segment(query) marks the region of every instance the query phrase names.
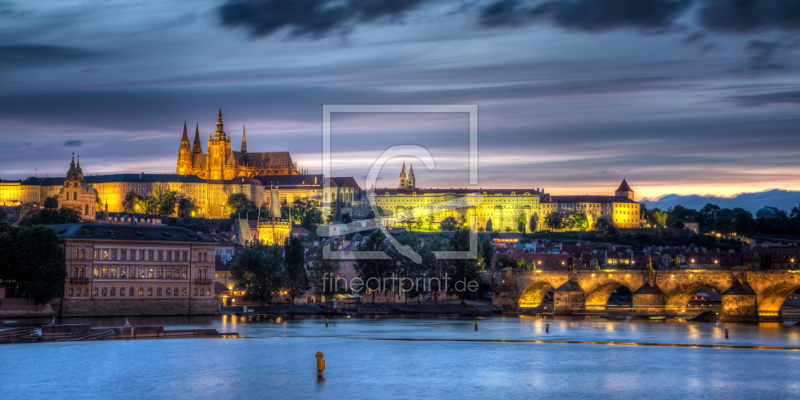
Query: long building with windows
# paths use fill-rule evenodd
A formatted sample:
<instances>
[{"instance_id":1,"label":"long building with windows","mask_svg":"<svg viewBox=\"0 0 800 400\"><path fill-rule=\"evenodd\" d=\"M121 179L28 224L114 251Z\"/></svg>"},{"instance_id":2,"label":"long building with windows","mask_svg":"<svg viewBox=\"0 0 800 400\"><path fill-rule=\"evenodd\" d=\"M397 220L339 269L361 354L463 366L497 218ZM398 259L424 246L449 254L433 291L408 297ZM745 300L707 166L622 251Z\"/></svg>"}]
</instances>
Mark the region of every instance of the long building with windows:
<instances>
[{"instance_id":1,"label":"long building with windows","mask_svg":"<svg viewBox=\"0 0 800 400\"><path fill-rule=\"evenodd\" d=\"M552 213L557 213L566 218L577 212L585 212L592 227L599 219L604 219L615 226L622 228L640 227L639 205L634 199L634 193L625 179L613 195L575 196L553 196L538 188L503 189L461 188L450 189L428 188L416 188L412 165L407 171L404 163L400 173L398 188L371 189L378 207L386 214L391 214L392 218L383 218L393 224L409 220L414 221L421 227L436 229L445 218L452 217L459 222L474 217L477 225L485 230L490 228L494 231L518 231L519 223L524 221L527 231L531 231L531 219L536 225L536 230L551 230L545 223L545 218ZM471 200L464 207L454 206L454 200L477 194L481 195L478 200Z\"/></svg>"},{"instance_id":2,"label":"long building with windows","mask_svg":"<svg viewBox=\"0 0 800 400\"><path fill-rule=\"evenodd\" d=\"M49 226L58 234L63 251L68 273L62 304L62 316L123 315L180 315L217 314L218 310L213 291L214 257L216 241L183 228L163 226L150 226L80 223Z\"/></svg>"}]
</instances>

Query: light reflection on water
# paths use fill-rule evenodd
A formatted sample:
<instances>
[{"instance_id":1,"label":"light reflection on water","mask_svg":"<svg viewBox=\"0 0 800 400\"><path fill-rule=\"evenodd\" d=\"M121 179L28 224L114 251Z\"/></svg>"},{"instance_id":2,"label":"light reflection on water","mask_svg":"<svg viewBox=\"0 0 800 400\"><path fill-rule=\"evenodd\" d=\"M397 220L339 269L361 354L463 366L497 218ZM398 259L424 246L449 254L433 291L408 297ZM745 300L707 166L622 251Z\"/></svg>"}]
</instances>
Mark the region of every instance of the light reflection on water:
<instances>
[{"instance_id":1,"label":"light reflection on water","mask_svg":"<svg viewBox=\"0 0 800 400\"><path fill-rule=\"evenodd\" d=\"M573 398L786 398L800 395L795 376L800 367L800 351L783 351L571 344L446 341L439 340L545 340L748 345L800 347L800 329L783 324L710 324L673 322L583 320L498 317L480 318L478 332L474 331L474 318L329 318L329 329L322 318L283 317L251 322L235 316L214 317L162 317L128 318L133 325L163 325L168 328L215 328L222 332L238 332L247 339L178 339L18 344L0 345L0 385L4 398L282 398L326 397L331 398L518 398L559 396ZM60 323L89 323L94 327L123 325L125 318L67 319ZM314 352L323 351L326 360L325 383L316 383ZM32 320L21 320L0 324L3 328L30 325ZM724 328L730 329L730 339L724 340ZM551 333L544 333L547 322ZM382 339L416 339L410 341Z\"/></svg>"}]
</instances>

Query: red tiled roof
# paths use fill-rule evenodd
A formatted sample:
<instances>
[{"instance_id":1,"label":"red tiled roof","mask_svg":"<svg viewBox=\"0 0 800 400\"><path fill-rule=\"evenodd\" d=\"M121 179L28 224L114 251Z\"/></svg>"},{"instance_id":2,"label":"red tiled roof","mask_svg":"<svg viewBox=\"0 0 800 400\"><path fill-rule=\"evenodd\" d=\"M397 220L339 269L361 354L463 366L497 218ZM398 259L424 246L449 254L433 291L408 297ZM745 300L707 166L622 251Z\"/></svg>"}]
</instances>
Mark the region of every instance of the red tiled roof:
<instances>
[{"instance_id":1,"label":"red tiled roof","mask_svg":"<svg viewBox=\"0 0 800 400\"><path fill-rule=\"evenodd\" d=\"M618 192L623 191L632 191L625 178L624 178L620 185L616 191Z\"/></svg>"}]
</instances>

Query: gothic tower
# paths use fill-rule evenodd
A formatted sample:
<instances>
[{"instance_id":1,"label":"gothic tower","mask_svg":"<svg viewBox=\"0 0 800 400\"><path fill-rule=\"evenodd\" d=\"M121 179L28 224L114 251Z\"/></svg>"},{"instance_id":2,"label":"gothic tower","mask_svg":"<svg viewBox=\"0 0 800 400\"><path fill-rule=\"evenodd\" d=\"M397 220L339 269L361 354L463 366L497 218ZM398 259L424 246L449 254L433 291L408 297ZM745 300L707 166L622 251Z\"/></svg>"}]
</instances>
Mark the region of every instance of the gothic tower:
<instances>
[{"instance_id":1,"label":"gothic tower","mask_svg":"<svg viewBox=\"0 0 800 400\"><path fill-rule=\"evenodd\" d=\"M634 192L631 188L627 182L625 178L624 178L622 182L618 188L615 192L615 196L621 197L625 197L631 200L634 200Z\"/></svg>"},{"instance_id":2,"label":"gothic tower","mask_svg":"<svg viewBox=\"0 0 800 400\"><path fill-rule=\"evenodd\" d=\"M413 165L410 164L407 180L407 188L410 189L414 189L415 187L415 179L413 171Z\"/></svg>"},{"instance_id":3,"label":"gothic tower","mask_svg":"<svg viewBox=\"0 0 800 400\"><path fill-rule=\"evenodd\" d=\"M206 163L207 167L207 179L218 180L231 179L235 177L236 171L226 173L225 168L228 160L231 155L230 146L230 141L225 132L222 120L221 105L218 114L218 120L216 124L216 129L212 136L209 137L207 159Z\"/></svg>"},{"instance_id":4,"label":"gothic tower","mask_svg":"<svg viewBox=\"0 0 800 400\"><path fill-rule=\"evenodd\" d=\"M405 163L403 163L402 169L399 176L399 189L406 189L407 185L408 175L406 170Z\"/></svg>"},{"instance_id":5,"label":"gothic tower","mask_svg":"<svg viewBox=\"0 0 800 400\"><path fill-rule=\"evenodd\" d=\"M193 145L192 152L193 155L198 154L202 154L202 148L199 136L199 124L197 124L196 127L196 131Z\"/></svg>"},{"instance_id":6,"label":"gothic tower","mask_svg":"<svg viewBox=\"0 0 800 400\"><path fill-rule=\"evenodd\" d=\"M179 153L176 173L182 175L188 175L192 173L192 155L188 138L187 131L186 122L185 120L183 131L183 135L181 141Z\"/></svg>"}]
</instances>

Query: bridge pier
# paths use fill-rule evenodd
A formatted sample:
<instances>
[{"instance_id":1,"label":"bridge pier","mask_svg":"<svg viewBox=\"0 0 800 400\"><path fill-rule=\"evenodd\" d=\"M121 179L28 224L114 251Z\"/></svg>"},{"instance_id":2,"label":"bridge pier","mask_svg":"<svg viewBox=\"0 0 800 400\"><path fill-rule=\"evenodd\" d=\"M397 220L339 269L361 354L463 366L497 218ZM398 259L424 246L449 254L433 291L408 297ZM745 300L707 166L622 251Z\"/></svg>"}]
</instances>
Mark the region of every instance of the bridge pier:
<instances>
[{"instance_id":1,"label":"bridge pier","mask_svg":"<svg viewBox=\"0 0 800 400\"><path fill-rule=\"evenodd\" d=\"M757 296L754 290L746 283L742 284L738 279L734 278L732 286L722 294L722 303L723 311L720 320L724 322L758 322L760 319L758 313L757 300Z\"/></svg>"},{"instance_id":2,"label":"bridge pier","mask_svg":"<svg viewBox=\"0 0 800 400\"><path fill-rule=\"evenodd\" d=\"M632 308L635 310L648 310L652 309L659 310L663 310L665 305L665 297L663 291L656 285L652 285L648 282L646 283L632 294Z\"/></svg>"},{"instance_id":3,"label":"bridge pier","mask_svg":"<svg viewBox=\"0 0 800 400\"><path fill-rule=\"evenodd\" d=\"M585 290L576 282L571 280L566 282L554 291L554 306L553 315L567 315L572 314L577 311L585 311Z\"/></svg>"}]
</instances>

